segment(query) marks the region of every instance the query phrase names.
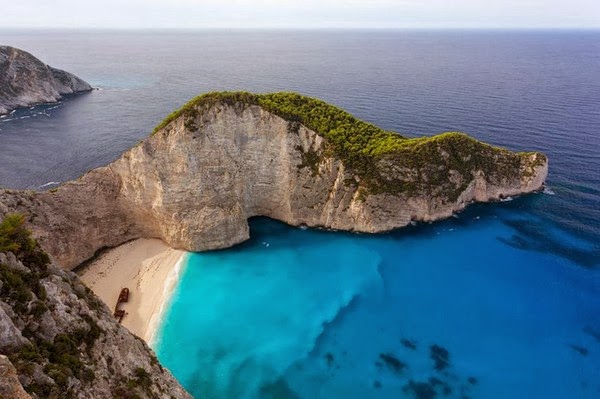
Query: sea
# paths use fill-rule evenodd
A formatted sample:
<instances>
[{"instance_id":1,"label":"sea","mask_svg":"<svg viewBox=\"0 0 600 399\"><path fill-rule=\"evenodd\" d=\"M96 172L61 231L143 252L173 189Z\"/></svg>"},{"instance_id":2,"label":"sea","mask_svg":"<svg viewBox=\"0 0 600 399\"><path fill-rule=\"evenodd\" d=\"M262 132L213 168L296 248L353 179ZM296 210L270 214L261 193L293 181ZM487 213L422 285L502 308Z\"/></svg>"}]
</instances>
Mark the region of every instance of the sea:
<instances>
[{"instance_id":1,"label":"sea","mask_svg":"<svg viewBox=\"0 0 600 399\"><path fill-rule=\"evenodd\" d=\"M187 254L152 345L160 360L196 399L271 399L458 398L463 399L600 398L600 31L194 31L0 30L0 43L25 49L50 65L73 72L98 89L89 93L65 98L62 102L22 109L0 119L0 186L18 189L46 190L113 160L148 134L166 115L196 95L214 90L291 91L321 98L383 128L413 137L460 130L484 141L518 151L543 151L550 159L549 177L544 191L495 203L474 205L442 222L414 225L384 234L371 235L296 228L263 217L250 220L251 240L227 250Z\"/></svg>"}]
</instances>

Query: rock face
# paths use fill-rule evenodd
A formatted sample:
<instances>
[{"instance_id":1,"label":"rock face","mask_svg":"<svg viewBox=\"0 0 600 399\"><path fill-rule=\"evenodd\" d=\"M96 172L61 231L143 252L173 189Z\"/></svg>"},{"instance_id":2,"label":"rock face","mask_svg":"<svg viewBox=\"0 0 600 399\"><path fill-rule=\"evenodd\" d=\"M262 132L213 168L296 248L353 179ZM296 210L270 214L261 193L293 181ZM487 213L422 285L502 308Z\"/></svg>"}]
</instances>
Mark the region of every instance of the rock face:
<instances>
[{"instance_id":1,"label":"rock face","mask_svg":"<svg viewBox=\"0 0 600 399\"><path fill-rule=\"evenodd\" d=\"M31 396L27 394L21 385L18 379L18 375L16 370L12 364L6 356L0 355L0 398L23 399L31 399Z\"/></svg>"},{"instance_id":2,"label":"rock face","mask_svg":"<svg viewBox=\"0 0 600 399\"><path fill-rule=\"evenodd\" d=\"M140 339L116 322L109 309L74 274L47 263L47 257L35 250L30 253L20 253L17 258L11 253L0 253L0 373L0 397L5 398L73 399L78 398L191 398L167 370L160 365L149 347Z\"/></svg>"},{"instance_id":3,"label":"rock face","mask_svg":"<svg viewBox=\"0 0 600 399\"><path fill-rule=\"evenodd\" d=\"M462 134L452 133L436 138L401 142L397 150L372 158L380 186L366 185L366 177L339 157L340 152L327 137L298 122L285 119L259 105L226 101L214 101L207 105L188 106L188 111L171 117L164 127L109 165L95 170L51 192L0 191L0 213L23 212L29 216L29 225L45 250L63 267L72 268L89 258L100 248L114 246L136 237L157 237L176 248L198 251L229 247L249 238L248 218L259 215L274 218L292 225L303 225L369 233L381 232L404 226L413 221L431 221L448 217L474 201L484 202L535 191L542 187L548 171L547 157L539 153L515 153L483 144Z\"/></svg>"},{"instance_id":4,"label":"rock face","mask_svg":"<svg viewBox=\"0 0 600 399\"><path fill-rule=\"evenodd\" d=\"M88 83L68 72L48 66L28 52L9 46L0 46L0 115L5 114L14 109L42 103L50 103L58 101L63 95L93 90Z\"/></svg>"}]
</instances>

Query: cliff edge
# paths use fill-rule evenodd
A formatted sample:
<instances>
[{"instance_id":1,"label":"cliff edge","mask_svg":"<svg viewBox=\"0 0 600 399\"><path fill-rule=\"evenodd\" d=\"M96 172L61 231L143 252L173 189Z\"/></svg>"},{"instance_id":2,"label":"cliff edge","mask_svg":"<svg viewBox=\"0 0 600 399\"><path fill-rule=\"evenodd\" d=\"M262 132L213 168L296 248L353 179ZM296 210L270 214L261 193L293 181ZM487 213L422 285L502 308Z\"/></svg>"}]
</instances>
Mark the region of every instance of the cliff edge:
<instances>
[{"instance_id":1,"label":"cliff edge","mask_svg":"<svg viewBox=\"0 0 600 399\"><path fill-rule=\"evenodd\" d=\"M144 342L118 323L107 306L86 287L73 272L62 270L51 262L23 226L24 218L20 215L7 215L0 223L0 398L64 399L159 398L191 399L190 395L181 387L170 373L160 365L152 351Z\"/></svg>"},{"instance_id":2,"label":"cliff edge","mask_svg":"<svg viewBox=\"0 0 600 399\"><path fill-rule=\"evenodd\" d=\"M8 113L14 109L42 103L48 103L57 102L63 95L93 90L89 84L71 73L48 66L28 52L9 46L0 46L0 115Z\"/></svg>"},{"instance_id":3,"label":"cliff edge","mask_svg":"<svg viewBox=\"0 0 600 399\"><path fill-rule=\"evenodd\" d=\"M73 268L102 248L115 246L137 237L157 237L176 248L199 251L229 247L249 238L248 217L267 216L289 224L370 233L382 232L404 226L413 221L431 221L449 217L472 202L484 202L540 190L547 176L548 164L546 156L538 152L517 153L482 143L461 133L452 132L430 137L411 139L382 130L322 101L291 93L259 94L224 92L208 94L198 97L167 117L151 136L107 166L91 171L77 180L47 192L0 191L0 213L19 212L27 214L29 225L45 250L64 268Z\"/></svg>"}]
</instances>

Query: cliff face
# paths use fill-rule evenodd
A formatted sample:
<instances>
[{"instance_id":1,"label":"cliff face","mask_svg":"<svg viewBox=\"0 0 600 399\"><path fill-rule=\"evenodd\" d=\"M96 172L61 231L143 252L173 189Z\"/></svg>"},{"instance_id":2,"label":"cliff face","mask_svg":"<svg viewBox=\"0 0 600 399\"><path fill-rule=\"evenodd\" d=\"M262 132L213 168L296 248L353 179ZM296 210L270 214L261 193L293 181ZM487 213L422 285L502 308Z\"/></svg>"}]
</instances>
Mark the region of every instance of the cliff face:
<instances>
[{"instance_id":1,"label":"cliff face","mask_svg":"<svg viewBox=\"0 0 600 399\"><path fill-rule=\"evenodd\" d=\"M55 191L40 192L0 190L0 215L16 212L27 215L29 226L44 249L64 268L72 269L84 260L90 258L100 248L116 246L130 239L143 236L143 232L137 227L135 220L128 215L125 207L120 204L120 179L107 166L93 170L77 180L68 183Z\"/></svg>"},{"instance_id":2,"label":"cliff face","mask_svg":"<svg viewBox=\"0 0 600 399\"><path fill-rule=\"evenodd\" d=\"M0 46L0 115L5 114L16 108L42 103L55 102L61 99L62 95L92 90L91 86L83 80L68 72L50 67L29 53L9 46Z\"/></svg>"},{"instance_id":3,"label":"cliff face","mask_svg":"<svg viewBox=\"0 0 600 399\"><path fill-rule=\"evenodd\" d=\"M162 368L152 352L143 341L118 324L108 308L71 272L65 271L50 263L47 255L39 249L22 225L22 218L11 216L0 222L0 397L7 398L73 399L83 398L190 398L168 371Z\"/></svg>"},{"instance_id":4,"label":"cliff face","mask_svg":"<svg viewBox=\"0 0 600 399\"><path fill-rule=\"evenodd\" d=\"M93 255L97 249L118 244L139 236L160 238L173 247L194 251L229 247L248 238L248 218L259 214L293 224L369 233L380 232L407 225L411 221L430 221L448 217L473 201L488 201L539 190L546 178L548 165L545 155L537 153L514 153L480 143L462 134L451 133L430 139L402 141L394 150L373 158L371 170L348 166L330 139L298 122L290 122L259 105L221 102L217 101L173 117L164 127L106 167L97 169L53 192L27 193L12 191L0 192L0 214L15 211L28 213L30 225L43 246L62 267L71 268Z\"/></svg>"},{"instance_id":5,"label":"cliff face","mask_svg":"<svg viewBox=\"0 0 600 399\"><path fill-rule=\"evenodd\" d=\"M19 381L17 371L7 357L3 355L0 355L0 397L4 398L21 399L32 399L23 388Z\"/></svg>"}]
</instances>

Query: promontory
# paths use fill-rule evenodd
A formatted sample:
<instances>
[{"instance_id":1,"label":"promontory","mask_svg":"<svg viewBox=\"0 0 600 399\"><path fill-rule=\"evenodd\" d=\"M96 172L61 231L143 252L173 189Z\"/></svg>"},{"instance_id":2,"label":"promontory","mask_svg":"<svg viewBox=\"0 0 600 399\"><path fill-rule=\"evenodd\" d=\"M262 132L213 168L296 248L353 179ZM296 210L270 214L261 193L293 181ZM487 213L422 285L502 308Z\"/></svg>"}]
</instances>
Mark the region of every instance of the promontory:
<instances>
[{"instance_id":1,"label":"promontory","mask_svg":"<svg viewBox=\"0 0 600 399\"><path fill-rule=\"evenodd\" d=\"M30 106L42 103L53 103L59 101L64 95L93 90L89 84L73 74L47 65L26 51L9 46L0 45L0 115L8 113L17 108Z\"/></svg>"},{"instance_id":2,"label":"promontory","mask_svg":"<svg viewBox=\"0 0 600 399\"><path fill-rule=\"evenodd\" d=\"M448 217L473 202L485 202L536 191L542 187L548 172L547 156L538 152L514 152L482 143L462 133L450 132L431 137L409 138L376 127L322 101L292 93L254 94L243 92L223 92L201 95L167 117L150 136L107 166L90 171L78 179L46 192L0 191L0 215L18 212L27 216L27 224L42 246L59 265L70 270L93 256L99 249L116 246L134 238L158 237L174 248L196 251L226 248L249 238L248 217L267 216L293 225L371 233L382 232L401 227L413 221L432 221Z\"/></svg>"}]
</instances>

